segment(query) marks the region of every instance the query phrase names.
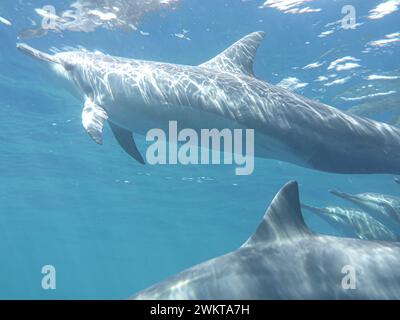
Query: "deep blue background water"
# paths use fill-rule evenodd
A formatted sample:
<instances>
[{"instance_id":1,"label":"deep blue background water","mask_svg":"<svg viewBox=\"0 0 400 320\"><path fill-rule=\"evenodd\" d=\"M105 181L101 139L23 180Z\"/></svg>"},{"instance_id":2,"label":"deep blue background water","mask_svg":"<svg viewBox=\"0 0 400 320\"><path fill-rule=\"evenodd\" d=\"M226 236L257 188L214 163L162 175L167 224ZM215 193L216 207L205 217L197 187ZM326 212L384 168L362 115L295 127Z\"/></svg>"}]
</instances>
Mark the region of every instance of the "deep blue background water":
<instances>
[{"instance_id":1,"label":"deep blue background water","mask_svg":"<svg viewBox=\"0 0 400 320\"><path fill-rule=\"evenodd\" d=\"M28 58L15 50L18 31L29 26L28 17L35 17L33 9L49 3L66 7L67 1L35 1L34 6L25 1L3 0L0 5L0 15L13 22L12 26L0 25L0 298L48 299L53 298L124 298L186 268L239 247L255 230L275 192L287 181L294 179L300 182L302 200L313 205L329 205L342 203L328 193L328 189L335 188L350 192L378 192L399 195L400 191L390 175L333 175L305 169L277 161L257 159L254 174L246 177L235 176L233 166L140 166L124 153L106 128L104 147L95 145L82 128L80 117L83 102L72 96L45 65ZM400 31L398 12L376 21L368 20L365 15L381 1L315 1L315 6L323 8L323 12L291 15L272 9L258 9L264 1L214 0L183 0L180 8L161 17L157 12L147 16L139 27L150 36L120 31L99 30L93 33L78 33L50 34L45 37L28 41L31 45L46 52L50 47L81 46L114 55L186 64L198 64L210 58L246 34L258 30L267 31L267 37L259 51L255 66L256 74L272 84L292 75L310 84L299 93L343 109L352 105L338 98L344 91L370 84L362 77L366 75L393 72L399 69L399 48L395 46L367 54L362 53L368 41L381 39L387 34ZM332 61L348 55L360 58L362 67L339 76L350 74L354 77L346 85L326 87L314 81L320 75L325 75L327 64L323 69L303 70L303 66L318 60ZM341 30L326 38L318 38L325 24L341 19L341 6L351 3L356 6L358 16L365 24L356 30ZM41 287L41 268L48 263L57 268L57 291L44 291ZM304 213L307 222L314 231L332 234L337 232L316 217ZM190 42L171 36L183 29L189 30ZM144 137L138 137L139 146L144 143ZM330 54L319 58L332 48Z\"/></svg>"}]
</instances>

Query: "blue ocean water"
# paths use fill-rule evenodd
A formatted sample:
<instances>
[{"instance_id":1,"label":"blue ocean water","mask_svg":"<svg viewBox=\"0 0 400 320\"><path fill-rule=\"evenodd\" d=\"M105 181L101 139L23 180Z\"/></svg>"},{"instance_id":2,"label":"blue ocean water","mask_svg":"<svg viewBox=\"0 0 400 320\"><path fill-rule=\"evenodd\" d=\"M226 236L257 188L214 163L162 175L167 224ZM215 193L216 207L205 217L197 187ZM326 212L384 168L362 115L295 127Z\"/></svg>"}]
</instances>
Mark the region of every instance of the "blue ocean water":
<instances>
[{"instance_id":1,"label":"blue ocean water","mask_svg":"<svg viewBox=\"0 0 400 320\"><path fill-rule=\"evenodd\" d=\"M98 146L88 137L81 124L82 101L69 92L62 81L46 66L23 55L15 49L19 32L31 25L30 18L40 21L34 9L50 4L61 10L67 9L71 1L22 1L3 0L0 5L0 15L12 24L0 22L0 299L123 299L186 268L239 247L255 230L275 193L289 180L296 180L300 183L302 201L317 206L345 204L328 193L328 189L339 189L350 193L373 192L400 195L400 188L390 175L340 175L323 173L272 160L256 159L254 174L247 176L235 176L233 166L140 166L122 151L107 128L103 146ZM209 59L246 34L259 30L265 31L267 36L257 55L255 71L258 77L275 84L287 78L296 78L299 93L342 109L365 103L385 104L388 96L398 104L400 98L396 93L381 96L399 86L399 80L366 80L371 75L400 76L399 49L396 40L384 46L367 45L372 41L388 39L399 31L399 10L377 19L367 17L384 0L320 0L302 5L322 9L318 12L290 13L267 6L260 8L265 1L249 0L183 0L175 10L167 9L146 14L139 22L140 32L101 29L91 32L74 32L50 33L40 38L24 40L34 47L47 52L50 48L81 47L114 55L142 59L196 65ZM355 7L360 26L353 30L344 30L327 24L343 19L342 7L349 4ZM55 265L57 272L57 290L43 290L41 269L44 265ZM305 213L306 223L316 232L341 235L318 217ZM332 72L328 70L330 62L350 55L360 67ZM332 81L346 79L343 83L327 85L315 79L331 76ZM326 63L320 68L303 68L317 61ZM387 122L392 114L370 115ZM185 30L190 40L175 36ZM139 147L144 146L144 137L137 137ZM330 30L335 31L327 36L320 35Z\"/></svg>"}]
</instances>

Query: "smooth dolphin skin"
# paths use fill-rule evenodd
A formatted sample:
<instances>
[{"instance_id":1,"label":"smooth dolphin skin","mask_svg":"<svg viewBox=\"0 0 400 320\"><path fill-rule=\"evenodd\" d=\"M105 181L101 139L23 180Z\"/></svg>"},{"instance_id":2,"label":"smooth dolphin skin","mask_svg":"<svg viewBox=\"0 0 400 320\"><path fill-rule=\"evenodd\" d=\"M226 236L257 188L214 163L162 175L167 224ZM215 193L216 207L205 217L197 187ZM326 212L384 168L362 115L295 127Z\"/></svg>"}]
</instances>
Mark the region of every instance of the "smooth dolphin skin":
<instances>
[{"instance_id":1,"label":"smooth dolphin skin","mask_svg":"<svg viewBox=\"0 0 400 320\"><path fill-rule=\"evenodd\" d=\"M392 229L396 229L396 233L400 232L400 198L395 196L373 193L362 193L354 195L339 191L335 190L330 190L331 193L356 205L368 213L374 218Z\"/></svg>"},{"instance_id":2,"label":"smooth dolphin skin","mask_svg":"<svg viewBox=\"0 0 400 320\"><path fill-rule=\"evenodd\" d=\"M397 241L399 241L400 237L397 235L384 225L363 211L355 209L338 207L339 206L331 207L319 208L303 204L302 203L302 208L316 214L334 228L340 231L345 235L350 237L354 237L365 240Z\"/></svg>"},{"instance_id":3,"label":"smooth dolphin skin","mask_svg":"<svg viewBox=\"0 0 400 320\"><path fill-rule=\"evenodd\" d=\"M204 300L225 299L396 299L400 299L400 242L367 241L347 238L340 238L313 234L304 223L300 207L298 187L297 182L290 182L281 189L272 202L255 234L238 250L193 267L165 281L135 295L132 299L146 299L150 300L167 299ZM342 273L344 267L354 267L355 290L343 286L343 280L346 275Z\"/></svg>"},{"instance_id":4,"label":"smooth dolphin skin","mask_svg":"<svg viewBox=\"0 0 400 320\"><path fill-rule=\"evenodd\" d=\"M97 143L102 143L102 132L104 124L107 120L119 143L132 157L144 164L144 160L132 137L132 132L145 135L150 129L158 128L168 132L168 122L177 120L179 129L255 129L255 156L285 161L305 167L328 172L361 174L368 173L387 173L400 174L400 130L392 126L348 114L319 102L310 100L287 90L267 83L255 77L252 69L256 52L265 35L264 32L255 32L241 39L219 55L198 67L114 57L99 53L77 52L62 52L50 57L24 44L17 44L19 49L38 59L51 62L57 71L75 84L86 101L82 116L84 127Z\"/></svg>"}]
</instances>

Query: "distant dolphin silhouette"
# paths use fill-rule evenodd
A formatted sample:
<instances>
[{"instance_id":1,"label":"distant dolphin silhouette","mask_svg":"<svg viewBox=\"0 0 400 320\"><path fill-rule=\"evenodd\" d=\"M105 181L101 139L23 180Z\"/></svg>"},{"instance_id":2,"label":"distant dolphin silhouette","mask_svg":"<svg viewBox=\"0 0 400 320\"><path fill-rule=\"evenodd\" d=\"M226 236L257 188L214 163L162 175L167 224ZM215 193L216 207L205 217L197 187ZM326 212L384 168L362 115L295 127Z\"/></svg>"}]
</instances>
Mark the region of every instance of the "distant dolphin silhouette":
<instances>
[{"instance_id":1,"label":"distant dolphin silhouette","mask_svg":"<svg viewBox=\"0 0 400 320\"><path fill-rule=\"evenodd\" d=\"M368 213L377 220L381 222L392 229L396 230L399 235L400 229L400 198L395 196L388 195L375 193L370 193L350 194L336 190L331 190L330 192L335 195L350 202L355 204L362 209Z\"/></svg>"},{"instance_id":2,"label":"distant dolphin silhouette","mask_svg":"<svg viewBox=\"0 0 400 320\"><path fill-rule=\"evenodd\" d=\"M303 204L302 203L302 208L310 211L316 214L336 229L343 232L347 236L353 236L360 239L369 240L394 241L399 241L400 237L393 232L383 224L363 211L355 209L332 206L323 208L319 208Z\"/></svg>"},{"instance_id":3,"label":"distant dolphin silhouette","mask_svg":"<svg viewBox=\"0 0 400 320\"><path fill-rule=\"evenodd\" d=\"M34 49L25 44L17 44L18 49L38 59L54 63L57 70L77 85L86 101L82 117L84 127L97 143L102 143L103 124L108 120L115 137L127 153L140 162L145 162L132 137L132 132L143 134L154 128L167 129L169 120L177 120L180 128L203 129L246 128L255 129L256 157L278 159L313 169L337 173L400 173L400 130L389 125L351 115L316 101L309 100L285 89L266 83L253 75L253 63L257 49L264 37L264 32L255 32L243 38L211 60L198 66L187 66L114 57L102 54L82 52L65 52L49 55Z\"/></svg>"},{"instance_id":4,"label":"distant dolphin silhouette","mask_svg":"<svg viewBox=\"0 0 400 320\"><path fill-rule=\"evenodd\" d=\"M55 12L47 12L46 7L35 11L41 16L42 20L41 26L22 30L17 37L20 39L30 39L44 36L50 32L61 32L65 31L76 32L92 32L100 28L112 30L119 29L126 31L136 31L143 18L148 14L160 11L163 13L163 9L175 9L180 5L180 0L89 0L72 0L68 9L63 11L59 10L59 15Z\"/></svg>"},{"instance_id":5,"label":"distant dolphin silhouette","mask_svg":"<svg viewBox=\"0 0 400 320\"><path fill-rule=\"evenodd\" d=\"M298 186L296 182L290 182L280 190L272 202L255 234L239 249L226 255L213 259L184 271L157 285L138 293L132 299L147 299L151 300L166 299L203 299L207 300L220 299L400 299L400 242L367 241L355 239L318 235L311 233L304 222L300 208ZM342 272L350 267L354 268L353 279L356 288L350 289L342 284L345 276Z\"/></svg>"}]
</instances>

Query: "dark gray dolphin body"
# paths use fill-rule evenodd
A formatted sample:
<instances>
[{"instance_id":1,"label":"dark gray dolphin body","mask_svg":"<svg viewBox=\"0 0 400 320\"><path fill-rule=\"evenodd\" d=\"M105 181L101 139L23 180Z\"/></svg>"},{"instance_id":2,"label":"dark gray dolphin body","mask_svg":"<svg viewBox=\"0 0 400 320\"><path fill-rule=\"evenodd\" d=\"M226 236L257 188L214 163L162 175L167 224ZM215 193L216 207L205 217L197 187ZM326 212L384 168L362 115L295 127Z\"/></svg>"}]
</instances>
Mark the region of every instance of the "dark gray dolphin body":
<instances>
[{"instance_id":1,"label":"dark gray dolphin body","mask_svg":"<svg viewBox=\"0 0 400 320\"><path fill-rule=\"evenodd\" d=\"M396 233L399 234L400 230L400 198L395 196L373 193L362 193L354 195L339 191L335 190L331 190L331 193L356 205L368 213L374 218L392 229L396 230Z\"/></svg>"},{"instance_id":2,"label":"dark gray dolphin body","mask_svg":"<svg viewBox=\"0 0 400 320\"><path fill-rule=\"evenodd\" d=\"M52 62L57 71L73 82L80 90L86 101L82 116L84 127L97 143L101 143L103 124L108 121L119 143L133 157L143 163L143 159L132 138L132 132L143 134L154 128L168 130L168 121L177 120L179 129L190 128L195 130L217 128L242 129L247 128L255 130L255 156L276 159L319 170L337 173L400 173L400 130L389 125L351 115L319 102L310 100L287 90L267 83L255 77L253 73L253 63L257 49L264 37L264 32L255 32L245 37L211 60L198 66L189 66L114 57L98 53L78 52L62 52L50 57L24 44L17 45L19 49L39 59Z\"/></svg>"},{"instance_id":3,"label":"dark gray dolphin body","mask_svg":"<svg viewBox=\"0 0 400 320\"><path fill-rule=\"evenodd\" d=\"M324 220L334 228L342 232L347 236L352 236L360 239L367 240L395 241L399 241L400 237L397 235L384 225L363 211L355 209L338 207L339 206L331 207L319 208L303 204L302 203L302 208L314 213Z\"/></svg>"},{"instance_id":4,"label":"dark gray dolphin body","mask_svg":"<svg viewBox=\"0 0 400 320\"><path fill-rule=\"evenodd\" d=\"M135 295L133 299L295 299L400 299L400 243L394 242L368 241L319 235L311 233L304 222L300 208L298 186L296 182L290 182L279 192L272 202L255 234L238 250L193 267L176 275L165 281ZM349 266L354 268L355 290L343 286L344 268Z\"/></svg>"}]
</instances>

